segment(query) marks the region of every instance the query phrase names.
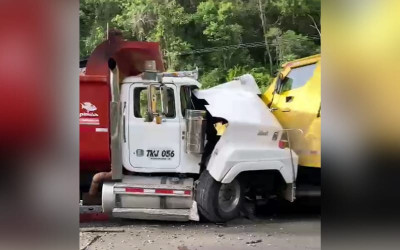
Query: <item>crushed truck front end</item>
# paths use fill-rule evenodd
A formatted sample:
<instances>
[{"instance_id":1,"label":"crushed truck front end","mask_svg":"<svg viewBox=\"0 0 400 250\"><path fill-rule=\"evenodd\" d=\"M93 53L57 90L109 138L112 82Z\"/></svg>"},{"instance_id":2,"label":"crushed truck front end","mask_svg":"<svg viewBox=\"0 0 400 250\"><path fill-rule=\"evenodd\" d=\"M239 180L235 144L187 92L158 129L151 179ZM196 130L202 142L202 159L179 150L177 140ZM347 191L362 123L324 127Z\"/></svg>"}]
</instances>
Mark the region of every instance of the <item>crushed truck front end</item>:
<instances>
[{"instance_id":1,"label":"crushed truck front end","mask_svg":"<svg viewBox=\"0 0 400 250\"><path fill-rule=\"evenodd\" d=\"M223 222L239 217L246 197L261 197L266 200L272 196L282 195L293 202L298 161L297 155L289 149L281 147L282 127L274 116L268 111L259 96L260 91L251 75L245 75L235 80L207 90L199 90L201 84L196 80L198 71L162 72L161 56L158 45L153 43L131 43L118 39L100 44L88 61L85 73L81 77L81 178L82 205L101 204L103 212L116 217L126 218L185 221L190 220L199 220L199 214L213 222Z\"/></svg>"}]
</instances>

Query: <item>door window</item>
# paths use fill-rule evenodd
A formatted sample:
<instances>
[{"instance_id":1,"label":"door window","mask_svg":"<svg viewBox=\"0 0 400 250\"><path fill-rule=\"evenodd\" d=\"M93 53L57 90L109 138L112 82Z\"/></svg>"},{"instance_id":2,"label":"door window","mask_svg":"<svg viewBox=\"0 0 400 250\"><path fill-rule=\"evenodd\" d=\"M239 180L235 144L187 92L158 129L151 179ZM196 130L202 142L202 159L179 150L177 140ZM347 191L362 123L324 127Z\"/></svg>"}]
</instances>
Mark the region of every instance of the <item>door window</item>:
<instances>
[{"instance_id":1,"label":"door window","mask_svg":"<svg viewBox=\"0 0 400 250\"><path fill-rule=\"evenodd\" d=\"M181 106L181 108L182 116L185 117L186 110L189 109L194 109L193 103L191 99L192 86L182 86L180 90Z\"/></svg>"},{"instance_id":2,"label":"door window","mask_svg":"<svg viewBox=\"0 0 400 250\"><path fill-rule=\"evenodd\" d=\"M134 89L134 116L138 118L142 118L146 116L146 114L148 106L148 91L146 87L138 87ZM168 111L165 115L166 118L174 118L175 116L175 107L174 90L171 88L167 88L168 102ZM162 105L161 99L160 88L156 86L156 98L157 104L156 109L157 113L162 113Z\"/></svg>"},{"instance_id":3,"label":"door window","mask_svg":"<svg viewBox=\"0 0 400 250\"><path fill-rule=\"evenodd\" d=\"M289 73L286 78L282 81L279 93L283 93L283 92L298 88L299 88L305 85L313 75L314 71L316 67L316 64L311 64L305 66L292 69Z\"/></svg>"}]
</instances>

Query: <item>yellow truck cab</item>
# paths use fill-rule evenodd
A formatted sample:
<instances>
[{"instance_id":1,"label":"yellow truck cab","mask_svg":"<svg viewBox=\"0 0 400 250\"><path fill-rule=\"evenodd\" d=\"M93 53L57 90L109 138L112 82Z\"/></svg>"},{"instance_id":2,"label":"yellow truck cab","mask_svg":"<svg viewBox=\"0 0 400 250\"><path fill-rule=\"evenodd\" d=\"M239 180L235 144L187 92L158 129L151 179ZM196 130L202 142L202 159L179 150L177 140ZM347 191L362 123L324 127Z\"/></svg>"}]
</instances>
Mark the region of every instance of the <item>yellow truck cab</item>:
<instances>
[{"instance_id":1,"label":"yellow truck cab","mask_svg":"<svg viewBox=\"0 0 400 250\"><path fill-rule=\"evenodd\" d=\"M321 168L321 119L320 115L321 111L321 55L316 55L300 59L284 64L280 72L266 91L262 96L263 100L271 110L285 129L301 129L302 133L299 131L293 131L289 132L291 147L299 155L299 165L303 167Z\"/></svg>"}]
</instances>

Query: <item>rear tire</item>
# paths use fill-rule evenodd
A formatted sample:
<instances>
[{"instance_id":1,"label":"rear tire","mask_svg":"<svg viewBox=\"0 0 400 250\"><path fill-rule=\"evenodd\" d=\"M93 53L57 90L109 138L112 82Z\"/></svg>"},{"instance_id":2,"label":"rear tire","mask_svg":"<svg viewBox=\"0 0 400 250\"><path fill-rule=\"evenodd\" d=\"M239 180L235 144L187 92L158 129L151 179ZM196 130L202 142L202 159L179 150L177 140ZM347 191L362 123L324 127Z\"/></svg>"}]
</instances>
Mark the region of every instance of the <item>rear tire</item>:
<instances>
[{"instance_id":1,"label":"rear tire","mask_svg":"<svg viewBox=\"0 0 400 250\"><path fill-rule=\"evenodd\" d=\"M223 184L216 181L206 169L200 176L196 191L196 199L201 216L212 222L226 222L239 216L241 207L243 200L243 192L239 181L235 179L230 184Z\"/></svg>"}]
</instances>

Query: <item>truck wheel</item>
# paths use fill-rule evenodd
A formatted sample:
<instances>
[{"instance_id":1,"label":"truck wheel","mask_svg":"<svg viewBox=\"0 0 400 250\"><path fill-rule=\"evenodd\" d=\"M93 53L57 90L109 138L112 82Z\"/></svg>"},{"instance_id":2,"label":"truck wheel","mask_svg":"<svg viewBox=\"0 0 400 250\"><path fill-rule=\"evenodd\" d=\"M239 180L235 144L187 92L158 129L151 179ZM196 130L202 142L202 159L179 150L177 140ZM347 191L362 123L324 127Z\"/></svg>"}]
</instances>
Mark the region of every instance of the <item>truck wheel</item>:
<instances>
[{"instance_id":1,"label":"truck wheel","mask_svg":"<svg viewBox=\"0 0 400 250\"><path fill-rule=\"evenodd\" d=\"M240 212L241 205L243 201L243 194L241 186L239 181L235 179L231 183L227 184L223 184L216 181L214 179L206 169L200 176L196 191L196 199L198 206L199 211L202 216L203 217L212 222L223 222L228 221L235 218L239 216Z\"/></svg>"}]
</instances>

